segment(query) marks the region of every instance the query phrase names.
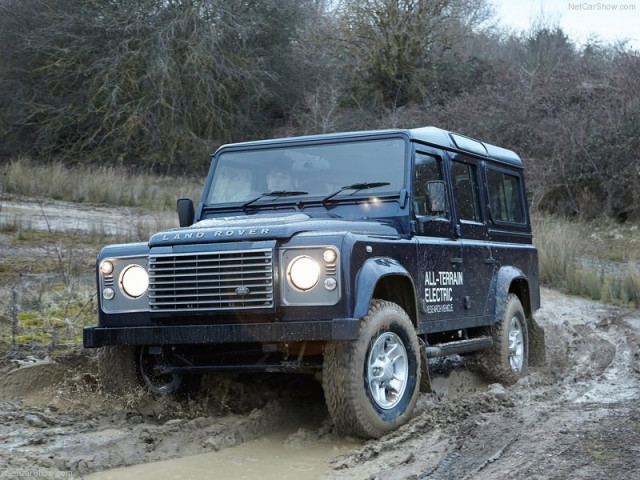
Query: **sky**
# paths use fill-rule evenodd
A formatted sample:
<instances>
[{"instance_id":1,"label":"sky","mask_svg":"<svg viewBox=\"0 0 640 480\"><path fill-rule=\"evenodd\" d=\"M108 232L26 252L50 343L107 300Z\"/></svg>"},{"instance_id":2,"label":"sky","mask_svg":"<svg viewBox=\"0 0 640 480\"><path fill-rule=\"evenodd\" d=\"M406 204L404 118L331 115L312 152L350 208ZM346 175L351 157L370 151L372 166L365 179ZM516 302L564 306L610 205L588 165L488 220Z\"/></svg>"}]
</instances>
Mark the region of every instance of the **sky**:
<instances>
[{"instance_id":1,"label":"sky","mask_svg":"<svg viewBox=\"0 0 640 480\"><path fill-rule=\"evenodd\" d=\"M558 25L575 42L579 45L585 43L591 35L603 42L613 42L624 39L629 39L628 46L636 50L640 50L640 0L490 0L494 5L502 24L518 31L528 31L532 22L542 18L552 26Z\"/></svg>"}]
</instances>

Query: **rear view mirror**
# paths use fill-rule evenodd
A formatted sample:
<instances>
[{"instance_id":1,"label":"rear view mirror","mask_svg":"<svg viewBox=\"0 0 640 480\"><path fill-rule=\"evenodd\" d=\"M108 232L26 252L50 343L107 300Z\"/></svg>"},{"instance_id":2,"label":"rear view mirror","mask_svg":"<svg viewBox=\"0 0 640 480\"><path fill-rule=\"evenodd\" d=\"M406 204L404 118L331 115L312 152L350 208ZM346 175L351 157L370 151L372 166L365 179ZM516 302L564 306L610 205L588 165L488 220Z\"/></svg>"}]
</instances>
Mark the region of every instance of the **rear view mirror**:
<instances>
[{"instance_id":1,"label":"rear view mirror","mask_svg":"<svg viewBox=\"0 0 640 480\"><path fill-rule=\"evenodd\" d=\"M439 180L437 181L430 181L426 183L427 202L427 206L430 214L438 215L439 214L445 214L447 210L446 207L446 198L445 183Z\"/></svg>"},{"instance_id":2,"label":"rear view mirror","mask_svg":"<svg viewBox=\"0 0 640 480\"><path fill-rule=\"evenodd\" d=\"M180 227L192 226L195 216L194 206L193 201L189 198L182 198L177 200L177 208L179 223Z\"/></svg>"}]
</instances>

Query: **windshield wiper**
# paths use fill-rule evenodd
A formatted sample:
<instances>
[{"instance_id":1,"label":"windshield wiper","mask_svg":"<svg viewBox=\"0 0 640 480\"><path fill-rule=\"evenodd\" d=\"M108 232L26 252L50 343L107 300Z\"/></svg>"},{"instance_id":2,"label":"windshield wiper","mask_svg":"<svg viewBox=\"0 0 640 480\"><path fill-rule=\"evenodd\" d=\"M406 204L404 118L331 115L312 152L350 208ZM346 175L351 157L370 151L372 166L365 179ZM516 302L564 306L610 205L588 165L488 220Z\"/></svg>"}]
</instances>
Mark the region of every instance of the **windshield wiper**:
<instances>
[{"instance_id":1,"label":"windshield wiper","mask_svg":"<svg viewBox=\"0 0 640 480\"><path fill-rule=\"evenodd\" d=\"M304 195L309 193L305 191L273 191L271 192L267 192L260 195L254 198L243 204L241 208L244 210L250 205L266 197L275 197L277 198Z\"/></svg>"},{"instance_id":2,"label":"windshield wiper","mask_svg":"<svg viewBox=\"0 0 640 480\"><path fill-rule=\"evenodd\" d=\"M373 182L369 183L356 183L346 186L342 187L337 191L329 195L322 200L323 205L329 200L339 194L346 190L354 190L353 194L358 191L390 185L390 182Z\"/></svg>"}]
</instances>

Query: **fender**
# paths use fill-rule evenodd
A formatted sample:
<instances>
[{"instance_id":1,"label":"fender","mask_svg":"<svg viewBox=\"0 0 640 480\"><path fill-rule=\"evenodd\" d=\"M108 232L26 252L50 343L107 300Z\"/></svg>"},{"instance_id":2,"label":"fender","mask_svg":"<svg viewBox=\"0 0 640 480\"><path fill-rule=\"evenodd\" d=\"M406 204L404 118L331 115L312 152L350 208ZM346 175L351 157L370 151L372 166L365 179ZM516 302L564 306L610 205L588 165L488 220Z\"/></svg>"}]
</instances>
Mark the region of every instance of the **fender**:
<instances>
[{"instance_id":1,"label":"fender","mask_svg":"<svg viewBox=\"0 0 640 480\"><path fill-rule=\"evenodd\" d=\"M513 282L524 282L529 289L529 280L521 270L512 266L503 266L494 277L492 284L492 295L495 300L495 315L492 322L494 325L503 317L510 288ZM534 317L531 303L532 299L528 295L527 298L521 298L523 308L527 314L528 341L529 355L529 365L538 367L546 364L545 334L544 329L539 326Z\"/></svg>"},{"instance_id":2,"label":"fender","mask_svg":"<svg viewBox=\"0 0 640 480\"><path fill-rule=\"evenodd\" d=\"M415 288L413 288L413 280L408 271L399 262L392 258L386 257L375 257L367 259L361 267L356 275L355 282L355 304L353 314L353 318L361 318L367 315L374 291L378 283L383 277L392 276L399 276L406 277L411 283L413 292L415 292Z\"/></svg>"},{"instance_id":3,"label":"fender","mask_svg":"<svg viewBox=\"0 0 640 480\"><path fill-rule=\"evenodd\" d=\"M491 292L489 297L495 299L495 304L494 317L492 323L498 322L502 317L506 308L507 297L508 297L511 284L517 280L524 280L527 284L528 282L526 275L518 268L511 266L502 266L492 280ZM523 300L523 307L525 311L529 311L529 305L525 305Z\"/></svg>"}]
</instances>

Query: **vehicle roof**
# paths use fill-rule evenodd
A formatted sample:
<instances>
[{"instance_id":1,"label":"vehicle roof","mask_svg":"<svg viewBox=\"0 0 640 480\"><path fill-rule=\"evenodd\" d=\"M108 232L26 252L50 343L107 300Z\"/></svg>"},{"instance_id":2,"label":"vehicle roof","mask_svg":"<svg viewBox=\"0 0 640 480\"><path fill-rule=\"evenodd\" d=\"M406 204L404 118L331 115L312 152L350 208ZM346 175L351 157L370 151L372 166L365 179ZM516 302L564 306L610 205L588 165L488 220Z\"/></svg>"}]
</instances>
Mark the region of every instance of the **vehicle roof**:
<instances>
[{"instance_id":1,"label":"vehicle roof","mask_svg":"<svg viewBox=\"0 0 640 480\"><path fill-rule=\"evenodd\" d=\"M443 148L448 150L467 153L522 168L522 162L519 156L513 151L487 143L453 132L431 126L412 129L393 129L347 132L271 139L223 145L217 150L228 149L244 149L256 147L269 146L273 147L279 145L283 146L294 143L318 142L341 139L368 137L403 135L414 141Z\"/></svg>"}]
</instances>

